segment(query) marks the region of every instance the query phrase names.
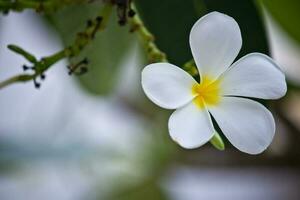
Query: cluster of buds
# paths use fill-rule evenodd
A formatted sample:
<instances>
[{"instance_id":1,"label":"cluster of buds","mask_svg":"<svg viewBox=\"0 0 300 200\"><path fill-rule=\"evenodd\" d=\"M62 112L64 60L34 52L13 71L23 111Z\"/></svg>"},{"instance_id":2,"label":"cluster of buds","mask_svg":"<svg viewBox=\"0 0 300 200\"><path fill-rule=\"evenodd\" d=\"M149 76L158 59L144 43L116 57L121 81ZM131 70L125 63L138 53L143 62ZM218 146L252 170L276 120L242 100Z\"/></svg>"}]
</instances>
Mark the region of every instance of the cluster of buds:
<instances>
[{"instance_id":1,"label":"cluster of buds","mask_svg":"<svg viewBox=\"0 0 300 200\"><path fill-rule=\"evenodd\" d=\"M36 72L36 67L33 66L33 67L25 65L22 66L24 71L32 70L32 71ZM37 81L37 77L36 77L32 79L34 80L33 81L35 88L38 88L36 89L40 88L41 84L41 83ZM41 73L39 76L41 81L45 80L46 76L44 73Z\"/></svg>"}]
</instances>

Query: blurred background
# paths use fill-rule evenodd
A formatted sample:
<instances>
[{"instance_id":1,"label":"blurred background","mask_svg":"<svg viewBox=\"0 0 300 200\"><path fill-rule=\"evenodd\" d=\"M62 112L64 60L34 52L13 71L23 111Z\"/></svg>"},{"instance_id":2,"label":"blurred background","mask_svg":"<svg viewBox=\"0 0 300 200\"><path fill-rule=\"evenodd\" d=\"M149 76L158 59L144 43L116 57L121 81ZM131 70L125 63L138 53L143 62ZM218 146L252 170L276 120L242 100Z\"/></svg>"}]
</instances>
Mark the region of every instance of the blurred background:
<instances>
[{"instance_id":1,"label":"blurred background","mask_svg":"<svg viewBox=\"0 0 300 200\"><path fill-rule=\"evenodd\" d=\"M219 11L234 17L240 26L243 39L243 45L239 57L251 52L262 52L274 58L286 74L288 85L288 94L283 98L276 101L263 102L273 113L277 127L275 137L270 147L262 154L253 156L237 151L229 142L225 141L226 150L222 151L217 150L209 143L198 149L185 151L170 140L167 129L167 121L171 112L159 108L149 101L142 91L140 81L140 72L147 63L145 52L137 35L129 32L129 26L118 26L115 10L109 22L106 30L97 34L95 40L74 60L86 57L90 60L88 73L81 76L69 76L67 66L70 60L62 60L46 72L46 79L42 84L40 89L35 89L31 81L24 84L15 84L0 90L0 200L17 200L21 199L38 200L56 199L61 200L160 200L239 199L274 200L285 199L296 200L300 199L300 43L300 2L296 0L267 0L255 1L225 0L171 0L135 0L136 7L146 25L156 38L156 43L167 55L170 62L181 66L192 58L188 42L189 31L196 20L210 11ZM8 50L6 46L12 43L23 47L40 58L55 53L69 44L74 40L76 33L84 28L87 20L96 16L104 2L98 1L85 5L77 5L67 6L51 14L40 14L30 10L19 12L10 12L6 15L0 15L0 81L22 72L22 65L27 63L24 59Z\"/></svg>"}]
</instances>

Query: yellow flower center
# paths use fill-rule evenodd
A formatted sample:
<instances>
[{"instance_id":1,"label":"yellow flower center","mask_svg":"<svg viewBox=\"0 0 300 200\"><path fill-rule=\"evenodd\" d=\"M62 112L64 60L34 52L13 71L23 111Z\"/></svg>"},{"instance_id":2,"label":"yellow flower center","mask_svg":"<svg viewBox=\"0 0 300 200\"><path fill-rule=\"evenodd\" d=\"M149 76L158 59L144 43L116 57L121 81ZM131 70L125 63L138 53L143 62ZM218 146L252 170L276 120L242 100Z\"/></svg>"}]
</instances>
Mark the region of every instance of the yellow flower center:
<instances>
[{"instance_id":1,"label":"yellow flower center","mask_svg":"<svg viewBox=\"0 0 300 200\"><path fill-rule=\"evenodd\" d=\"M201 81L200 84L194 84L192 87L192 91L193 95L197 95L194 99L193 101L198 107L202 109L205 105L212 106L216 105L219 103L220 99L220 80L213 80L207 76L203 76Z\"/></svg>"}]
</instances>

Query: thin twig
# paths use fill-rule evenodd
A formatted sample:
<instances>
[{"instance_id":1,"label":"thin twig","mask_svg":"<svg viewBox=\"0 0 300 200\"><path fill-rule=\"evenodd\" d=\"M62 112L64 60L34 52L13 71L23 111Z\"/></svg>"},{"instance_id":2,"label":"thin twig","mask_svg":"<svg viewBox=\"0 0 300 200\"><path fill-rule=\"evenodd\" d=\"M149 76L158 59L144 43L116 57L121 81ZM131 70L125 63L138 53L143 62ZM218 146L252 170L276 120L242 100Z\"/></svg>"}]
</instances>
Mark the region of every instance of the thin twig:
<instances>
[{"instance_id":1,"label":"thin twig","mask_svg":"<svg viewBox=\"0 0 300 200\"><path fill-rule=\"evenodd\" d=\"M111 14L113 5L110 3L106 3L100 13L100 16L97 17L88 24L87 28L83 31L77 34L77 36L73 44L58 52L52 55L43 58L38 61L34 62L33 63L34 59L28 60L34 65L30 68L34 70L34 74L28 74L24 73L7 79L1 82L0 83L0 89L17 82L26 82L31 80L35 80L38 76L43 76L43 73L57 62L62 59L67 57L71 58L78 55L94 38L96 33L103 30L107 25L109 18ZM26 55L32 56L24 50L18 47L14 47L14 45L9 45L10 49L18 53L22 52L22 54L25 58L29 57ZM18 51L14 50L18 48Z\"/></svg>"},{"instance_id":2,"label":"thin twig","mask_svg":"<svg viewBox=\"0 0 300 200\"><path fill-rule=\"evenodd\" d=\"M155 43L155 39L153 35L145 26L138 13L135 8L135 14L133 17L129 18L129 23L131 26L131 32L137 32L143 42L145 50L146 50L148 56L149 62L168 62L167 59L166 54L159 49Z\"/></svg>"},{"instance_id":3,"label":"thin twig","mask_svg":"<svg viewBox=\"0 0 300 200\"><path fill-rule=\"evenodd\" d=\"M14 76L0 83L0 89L1 89L13 83L18 82L25 82L29 80L32 80L34 77L34 75L23 74L19 74L21 75Z\"/></svg>"}]
</instances>

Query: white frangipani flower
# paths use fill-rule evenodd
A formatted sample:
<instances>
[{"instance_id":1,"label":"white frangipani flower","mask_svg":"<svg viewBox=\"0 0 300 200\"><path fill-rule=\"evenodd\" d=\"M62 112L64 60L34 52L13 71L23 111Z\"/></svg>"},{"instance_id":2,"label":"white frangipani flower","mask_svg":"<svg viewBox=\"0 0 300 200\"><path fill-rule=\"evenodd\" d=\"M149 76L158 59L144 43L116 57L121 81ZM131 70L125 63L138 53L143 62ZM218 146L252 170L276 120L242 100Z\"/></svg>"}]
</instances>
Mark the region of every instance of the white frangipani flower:
<instances>
[{"instance_id":1,"label":"white frangipani flower","mask_svg":"<svg viewBox=\"0 0 300 200\"><path fill-rule=\"evenodd\" d=\"M170 117L168 125L171 138L181 146L190 149L199 147L209 141L214 135L215 131L210 114L214 118L228 140L237 148L241 151L251 154L256 154L260 153L266 149L272 141L275 131L275 123L272 115L264 106L257 102L243 97L248 97L266 99L277 99L285 95L287 88L284 74L271 58L265 55L258 53L252 53L245 56L233 64L232 63L238 54L242 44L242 40L240 30L236 21L232 18L224 14L216 12L212 12L199 19L194 25L190 34L190 44L193 56L200 75L200 83L196 82L193 77L183 70L178 67L168 63L157 63L151 64L145 67L142 72L142 87L149 99L159 106L168 109L177 109Z\"/></svg>"}]
</instances>

